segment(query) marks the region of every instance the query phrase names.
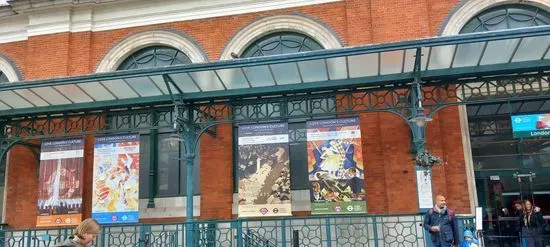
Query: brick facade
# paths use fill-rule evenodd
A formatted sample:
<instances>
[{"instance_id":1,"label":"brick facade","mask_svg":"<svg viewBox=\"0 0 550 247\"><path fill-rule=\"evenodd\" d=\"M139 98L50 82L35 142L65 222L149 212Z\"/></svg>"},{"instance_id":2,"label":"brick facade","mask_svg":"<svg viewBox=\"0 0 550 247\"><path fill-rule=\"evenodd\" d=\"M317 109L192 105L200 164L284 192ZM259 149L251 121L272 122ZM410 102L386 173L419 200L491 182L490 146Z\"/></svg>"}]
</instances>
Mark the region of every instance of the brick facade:
<instances>
[{"instance_id":1,"label":"brick facade","mask_svg":"<svg viewBox=\"0 0 550 247\"><path fill-rule=\"evenodd\" d=\"M0 44L0 53L10 57L17 65L25 80L42 79L63 76L71 76L93 73L98 64L108 51L125 37L140 31L160 29L170 29L183 32L197 41L211 60L217 60L226 44L241 27L263 16L299 13L321 21L335 31L346 46L407 40L437 35L444 20L460 0L406 0L347 0L339 2L265 12L137 27L109 31L93 32L63 33L30 37L27 41ZM416 184L414 169L410 152L410 132L405 122L395 115L388 113L369 113L360 115L366 171L365 178L369 213L412 213L417 211ZM460 213L470 213L464 157L462 149L462 140L457 107L450 107L439 112L427 129L427 147L448 162L447 166L434 168L434 192L448 195L449 204ZM231 219L232 215L233 185L232 125L220 125L215 137L204 135L201 140L201 219ZM36 220L36 198L37 184L36 171L37 165L33 154L20 147L15 147L11 150L7 194L7 223L14 228L34 227ZM86 155L84 181L85 194L84 201L84 216L90 217L92 164L93 148L93 136L87 136L85 150ZM175 219L148 219L147 222L169 221ZM310 212L296 212L297 215L308 215Z\"/></svg>"}]
</instances>

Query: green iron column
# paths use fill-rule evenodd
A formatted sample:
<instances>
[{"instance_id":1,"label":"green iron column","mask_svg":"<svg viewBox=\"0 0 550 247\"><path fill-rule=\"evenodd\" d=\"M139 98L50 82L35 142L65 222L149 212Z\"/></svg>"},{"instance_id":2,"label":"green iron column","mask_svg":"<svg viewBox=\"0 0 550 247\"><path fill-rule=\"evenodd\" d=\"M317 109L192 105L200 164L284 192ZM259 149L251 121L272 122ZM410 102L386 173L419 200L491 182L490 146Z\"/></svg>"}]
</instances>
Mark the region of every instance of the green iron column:
<instances>
[{"instance_id":1,"label":"green iron column","mask_svg":"<svg viewBox=\"0 0 550 247\"><path fill-rule=\"evenodd\" d=\"M177 122L177 128L183 145L183 158L186 168L186 239L186 246L196 246L194 242L195 238L194 211L194 171L194 164L196 153L196 148L199 136L195 124L192 123L193 117L193 107L188 105L186 109L176 106ZM181 117L186 115L186 119Z\"/></svg>"},{"instance_id":2,"label":"green iron column","mask_svg":"<svg viewBox=\"0 0 550 247\"><path fill-rule=\"evenodd\" d=\"M149 152L150 155L149 160L150 164L149 165L149 197L148 201L147 208L155 208L155 203L154 199L156 195L158 185L157 180L158 155L158 130L155 128L151 128L150 132L149 141L150 139L149 145L150 143ZM153 123L157 122L157 113L153 109L151 119Z\"/></svg>"}]
</instances>

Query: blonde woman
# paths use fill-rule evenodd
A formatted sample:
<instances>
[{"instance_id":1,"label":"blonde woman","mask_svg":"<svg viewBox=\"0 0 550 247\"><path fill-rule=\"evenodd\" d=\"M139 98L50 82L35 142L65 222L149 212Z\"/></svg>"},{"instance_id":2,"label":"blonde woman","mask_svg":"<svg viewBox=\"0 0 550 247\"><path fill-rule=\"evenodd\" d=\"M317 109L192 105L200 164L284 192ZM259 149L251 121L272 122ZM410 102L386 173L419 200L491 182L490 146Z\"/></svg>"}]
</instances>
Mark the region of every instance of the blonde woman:
<instances>
[{"instance_id":1,"label":"blonde woman","mask_svg":"<svg viewBox=\"0 0 550 247\"><path fill-rule=\"evenodd\" d=\"M59 247L87 247L92 245L97 236L100 232L100 225L95 219L89 218L80 223L75 230L75 236L70 237L63 242L54 246Z\"/></svg>"}]
</instances>

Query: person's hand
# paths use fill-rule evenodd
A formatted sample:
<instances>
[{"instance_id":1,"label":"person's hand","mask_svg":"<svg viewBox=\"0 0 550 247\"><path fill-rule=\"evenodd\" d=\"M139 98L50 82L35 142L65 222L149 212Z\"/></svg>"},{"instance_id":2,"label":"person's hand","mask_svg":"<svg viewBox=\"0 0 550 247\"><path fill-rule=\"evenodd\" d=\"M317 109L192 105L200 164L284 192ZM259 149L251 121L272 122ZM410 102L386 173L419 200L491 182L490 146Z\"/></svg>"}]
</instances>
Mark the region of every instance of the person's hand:
<instances>
[{"instance_id":1,"label":"person's hand","mask_svg":"<svg viewBox=\"0 0 550 247\"><path fill-rule=\"evenodd\" d=\"M541 209L540 208L540 207L536 206L534 209L534 211L538 213L538 211L539 213Z\"/></svg>"},{"instance_id":2,"label":"person's hand","mask_svg":"<svg viewBox=\"0 0 550 247\"><path fill-rule=\"evenodd\" d=\"M430 227L430 229L431 231L436 233L439 232L439 227L437 226L434 226Z\"/></svg>"}]
</instances>

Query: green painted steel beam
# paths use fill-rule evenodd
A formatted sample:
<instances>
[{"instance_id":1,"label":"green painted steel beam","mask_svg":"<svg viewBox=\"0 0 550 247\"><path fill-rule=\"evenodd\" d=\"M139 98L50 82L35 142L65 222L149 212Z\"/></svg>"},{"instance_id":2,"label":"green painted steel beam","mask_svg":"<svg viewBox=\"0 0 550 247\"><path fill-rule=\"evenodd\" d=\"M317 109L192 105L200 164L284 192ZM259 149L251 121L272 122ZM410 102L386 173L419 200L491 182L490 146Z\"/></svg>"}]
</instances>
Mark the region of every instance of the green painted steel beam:
<instances>
[{"instance_id":1,"label":"green painted steel beam","mask_svg":"<svg viewBox=\"0 0 550 247\"><path fill-rule=\"evenodd\" d=\"M193 93L184 94L179 96L180 99L184 101L194 101L218 99L224 99L241 98L259 96L278 95L292 93L317 92L326 90L337 89L347 89L355 87L368 86L378 86L389 83L394 84L398 83L409 82L413 80L413 73L402 73L404 74L385 75L364 77L347 79L322 81L296 84L291 84L274 86L270 86L251 88L234 89L230 90Z\"/></svg>"},{"instance_id":2,"label":"green painted steel beam","mask_svg":"<svg viewBox=\"0 0 550 247\"><path fill-rule=\"evenodd\" d=\"M33 88L40 86L52 86L69 84L132 78L144 76L156 76L166 74L191 72L235 68L273 64L277 64L338 57L358 55L378 52L418 48L419 47L424 47L459 44L516 38L550 35L550 26L540 26L536 27L490 32L466 34L442 37L437 37L415 40L372 45L306 52L273 56L258 57L196 64L191 64L158 68L122 71L103 73L72 77L11 83L0 85L0 91Z\"/></svg>"},{"instance_id":3,"label":"green painted steel beam","mask_svg":"<svg viewBox=\"0 0 550 247\"><path fill-rule=\"evenodd\" d=\"M131 106L140 106L153 105L168 104L172 103L172 99L168 94L163 96L159 96L136 98L117 100L104 101L100 101L88 103L78 103L66 105L61 105L40 107L5 110L0 111L0 119L10 117L24 115L35 114L39 115L44 114L61 112L82 111L94 110L95 109L115 108L119 108Z\"/></svg>"}]
</instances>

